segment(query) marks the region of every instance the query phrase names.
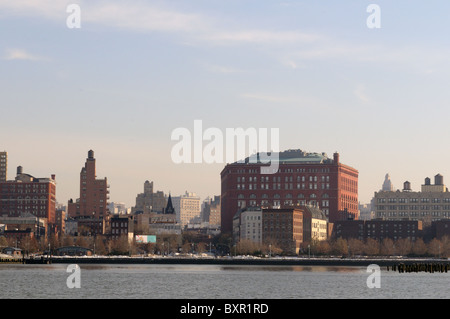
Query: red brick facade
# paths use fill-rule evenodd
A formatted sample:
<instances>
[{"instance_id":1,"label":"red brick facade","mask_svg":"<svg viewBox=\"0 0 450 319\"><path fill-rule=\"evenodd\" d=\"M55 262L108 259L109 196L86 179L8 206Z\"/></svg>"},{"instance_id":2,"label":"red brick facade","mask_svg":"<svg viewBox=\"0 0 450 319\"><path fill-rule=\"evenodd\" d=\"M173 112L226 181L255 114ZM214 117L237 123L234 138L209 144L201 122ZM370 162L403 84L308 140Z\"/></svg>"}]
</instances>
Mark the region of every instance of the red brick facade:
<instances>
[{"instance_id":1,"label":"red brick facade","mask_svg":"<svg viewBox=\"0 0 450 319\"><path fill-rule=\"evenodd\" d=\"M229 234L232 230L232 220L234 215L239 209L249 206L272 207L290 207L307 204L316 205L323 210L331 223L339 219L339 212L345 210L356 219L358 218L358 170L339 162L339 154L335 153L333 159L328 158L325 154L305 153L299 150L280 152L279 161L279 170L273 174L261 174L260 171L264 164L258 163L235 163L229 164L221 171L221 222L222 232Z\"/></svg>"},{"instance_id":2,"label":"red brick facade","mask_svg":"<svg viewBox=\"0 0 450 319\"><path fill-rule=\"evenodd\" d=\"M22 215L31 214L37 217L47 219L48 224L55 224L56 200L56 184L54 178L36 178L28 174L23 174L20 166L16 179L12 181L0 182L0 216L19 217Z\"/></svg>"}]
</instances>

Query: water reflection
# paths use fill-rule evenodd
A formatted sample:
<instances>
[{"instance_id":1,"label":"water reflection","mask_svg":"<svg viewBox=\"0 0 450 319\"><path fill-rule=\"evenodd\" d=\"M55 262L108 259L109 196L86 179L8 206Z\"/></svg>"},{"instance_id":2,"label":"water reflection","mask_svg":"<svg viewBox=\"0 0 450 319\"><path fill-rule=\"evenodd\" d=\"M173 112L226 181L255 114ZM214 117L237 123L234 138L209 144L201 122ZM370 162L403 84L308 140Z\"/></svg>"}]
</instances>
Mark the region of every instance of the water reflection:
<instances>
[{"instance_id":1,"label":"water reflection","mask_svg":"<svg viewBox=\"0 0 450 319\"><path fill-rule=\"evenodd\" d=\"M254 266L222 266L221 269L225 271L275 271L284 272L288 271L297 272L342 272L347 273L351 272L353 273L357 272L361 272L361 267L341 266Z\"/></svg>"},{"instance_id":2,"label":"water reflection","mask_svg":"<svg viewBox=\"0 0 450 319\"><path fill-rule=\"evenodd\" d=\"M160 272L195 272L203 273L208 272L229 272L227 271L238 272L242 271L249 272L268 272L322 272L355 273L365 271L365 268L353 266L289 266L267 265L159 265L154 265L136 264L132 265L92 264L80 264L80 269L88 271L115 271L138 272L149 272L153 271ZM37 265L23 265L1 265L1 269L6 270L29 270L58 271L65 270L69 264Z\"/></svg>"}]
</instances>

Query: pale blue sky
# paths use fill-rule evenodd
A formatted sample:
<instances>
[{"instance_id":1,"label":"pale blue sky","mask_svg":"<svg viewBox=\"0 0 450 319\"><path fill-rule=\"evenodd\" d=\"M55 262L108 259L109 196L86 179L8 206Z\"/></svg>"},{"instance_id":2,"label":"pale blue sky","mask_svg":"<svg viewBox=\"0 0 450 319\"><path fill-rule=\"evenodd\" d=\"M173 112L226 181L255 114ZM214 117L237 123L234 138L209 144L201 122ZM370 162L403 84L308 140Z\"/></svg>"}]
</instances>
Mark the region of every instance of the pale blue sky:
<instances>
[{"instance_id":1,"label":"pale blue sky","mask_svg":"<svg viewBox=\"0 0 450 319\"><path fill-rule=\"evenodd\" d=\"M368 202L381 185L386 173L390 173L394 186L401 188L404 181L409 180L416 191L425 178L440 173L450 178L449 122L450 46L449 29L450 3L443 1L258 1L232 0L146 1L0 0L0 71L1 102L0 149L9 152L9 178L14 178L16 166L23 165L26 172L39 177L58 175L57 200L62 203L79 196L79 173L90 148L96 152L98 178L108 177L111 185L111 201L122 201L131 207L145 180L153 180L156 189L178 195L188 191L198 193L202 198L220 194L220 173L224 164L173 165L169 154L175 142L170 140L171 131L179 126L192 130L194 119L202 119L204 128L280 128L280 149L298 148L313 152L340 153L342 162L360 170L359 194L361 202ZM81 29L67 29L67 4L78 3L81 9ZM366 7L373 2L381 7L381 29L368 29Z\"/></svg>"}]
</instances>

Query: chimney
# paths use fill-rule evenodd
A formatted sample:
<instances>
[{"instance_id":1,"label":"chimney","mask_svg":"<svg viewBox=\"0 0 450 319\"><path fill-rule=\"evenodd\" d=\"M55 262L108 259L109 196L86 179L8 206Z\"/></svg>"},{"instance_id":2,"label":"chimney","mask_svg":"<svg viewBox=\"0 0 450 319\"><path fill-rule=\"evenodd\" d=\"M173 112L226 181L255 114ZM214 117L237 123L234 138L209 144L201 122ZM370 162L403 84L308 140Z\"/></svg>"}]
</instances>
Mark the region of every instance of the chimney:
<instances>
[{"instance_id":1,"label":"chimney","mask_svg":"<svg viewBox=\"0 0 450 319\"><path fill-rule=\"evenodd\" d=\"M334 158L333 156L334 160L334 164L339 164L339 154L340 153L336 152L334 154Z\"/></svg>"},{"instance_id":2,"label":"chimney","mask_svg":"<svg viewBox=\"0 0 450 319\"><path fill-rule=\"evenodd\" d=\"M52 174L51 177L52 180L55 180L55 176L56 178L55 174Z\"/></svg>"}]
</instances>

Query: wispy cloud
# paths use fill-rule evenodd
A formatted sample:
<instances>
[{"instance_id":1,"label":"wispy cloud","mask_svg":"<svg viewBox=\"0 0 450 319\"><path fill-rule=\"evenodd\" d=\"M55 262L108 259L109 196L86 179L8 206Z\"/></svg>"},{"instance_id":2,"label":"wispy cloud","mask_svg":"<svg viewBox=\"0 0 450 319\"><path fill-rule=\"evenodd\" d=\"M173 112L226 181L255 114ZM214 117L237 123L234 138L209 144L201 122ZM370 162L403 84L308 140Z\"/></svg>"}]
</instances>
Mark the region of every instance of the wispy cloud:
<instances>
[{"instance_id":1,"label":"wispy cloud","mask_svg":"<svg viewBox=\"0 0 450 319\"><path fill-rule=\"evenodd\" d=\"M318 40L320 36L316 34L308 33L297 30L267 30L263 28L236 28L232 30L227 26L227 21L219 21L203 13L182 12L160 5L153 4L143 1L125 1L121 0L95 1L79 0L82 25L101 25L121 29L144 32L175 32L189 36L183 40L220 45L260 44L277 45L288 45L302 43L307 43ZM62 0L57 2L50 0L35 1L31 0L0 0L0 9L15 15L28 15L41 16L48 19L59 20L63 24L69 15L66 11L68 5L74 1L68 0Z\"/></svg>"},{"instance_id":2,"label":"wispy cloud","mask_svg":"<svg viewBox=\"0 0 450 319\"><path fill-rule=\"evenodd\" d=\"M22 49L12 48L14 49L7 49L3 59L8 60L24 60L33 61L46 60L46 58L35 55L28 52Z\"/></svg>"},{"instance_id":3,"label":"wispy cloud","mask_svg":"<svg viewBox=\"0 0 450 319\"><path fill-rule=\"evenodd\" d=\"M78 0L81 11L81 21L84 29L97 25L111 28L142 32L156 32L169 33L178 35L179 43L197 46L209 45L218 46L237 46L256 45L271 49L263 52L273 56L277 59L286 67L293 69L301 68L313 61L325 60L329 61L342 60L366 63L378 63L386 65L402 65L415 68L424 73L433 72L448 64L448 51L440 48L418 47L402 47L398 45L386 45L379 43L358 43L335 38L330 34L311 32L300 29L280 29L268 28L262 25L249 27L245 22L229 24L226 19L215 17L202 11L194 12L178 9L164 2L149 2L141 0L100 0L96 1ZM74 0L13 0L0 0L0 12L11 15L40 17L58 22L64 26L69 13L66 12L67 7ZM214 71L224 73L232 73L237 70L224 67L216 67ZM10 57L21 57L17 52Z\"/></svg>"},{"instance_id":4,"label":"wispy cloud","mask_svg":"<svg viewBox=\"0 0 450 319\"><path fill-rule=\"evenodd\" d=\"M298 31L274 31L259 29L255 29L253 30L241 30L227 31L213 30L203 36L203 39L218 44L228 45L231 44L243 44L247 43L252 44L289 45L293 45L301 43L310 43L321 39L320 35Z\"/></svg>"},{"instance_id":5,"label":"wispy cloud","mask_svg":"<svg viewBox=\"0 0 450 319\"><path fill-rule=\"evenodd\" d=\"M249 99L253 99L268 102L281 103L292 102L295 100L294 99L287 97L282 96L278 96L263 94L245 93L240 95L242 98Z\"/></svg>"},{"instance_id":6,"label":"wispy cloud","mask_svg":"<svg viewBox=\"0 0 450 319\"><path fill-rule=\"evenodd\" d=\"M328 103L320 98L310 96L302 95L291 96L289 95L283 95L255 93L244 93L239 96L245 99L256 100L262 102L266 102L271 108L275 104L277 108L282 107L293 108L304 107L309 110L323 111L324 110L329 110L333 107Z\"/></svg>"},{"instance_id":7,"label":"wispy cloud","mask_svg":"<svg viewBox=\"0 0 450 319\"><path fill-rule=\"evenodd\" d=\"M159 7L142 2L126 3L121 2L107 1L96 5L85 3L81 8L84 20L90 23L96 23L114 27L140 31L184 32L191 32L205 27L204 19L201 15L197 14L179 12Z\"/></svg>"},{"instance_id":8,"label":"wispy cloud","mask_svg":"<svg viewBox=\"0 0 450 319\"><path fill-rule=\"evenodd\" d=\"M142 1L117 1L113 0L105 1L91 1L81 0L76 2L80 7L81 19L83 23L91 24L106 25L106 26L139 31L174 31L183 32L201 29L205 26L203 21L207 19L196 14L179 12L161 7ZM28 0L0 0L0 9L12 14L20 16L27 16L31 14L35 16L40 16L48 19L59 20L64 24L69 14L66 10L68 5L74 2L71 0L42 0L38 1Z\"/></svg>"},{"instance_id":9,"label":"wispy cloud","mask_svg":"<svg viewBox=\"0 0 450 319\"><path fill-rule=\"evenodd\" d=\"M227 66L215 65L207 64L206 63L205 68L211 72L215 73L228 74L240 73L245 72L244 70L232 67Z\"/></svg>"}]
</instances>

